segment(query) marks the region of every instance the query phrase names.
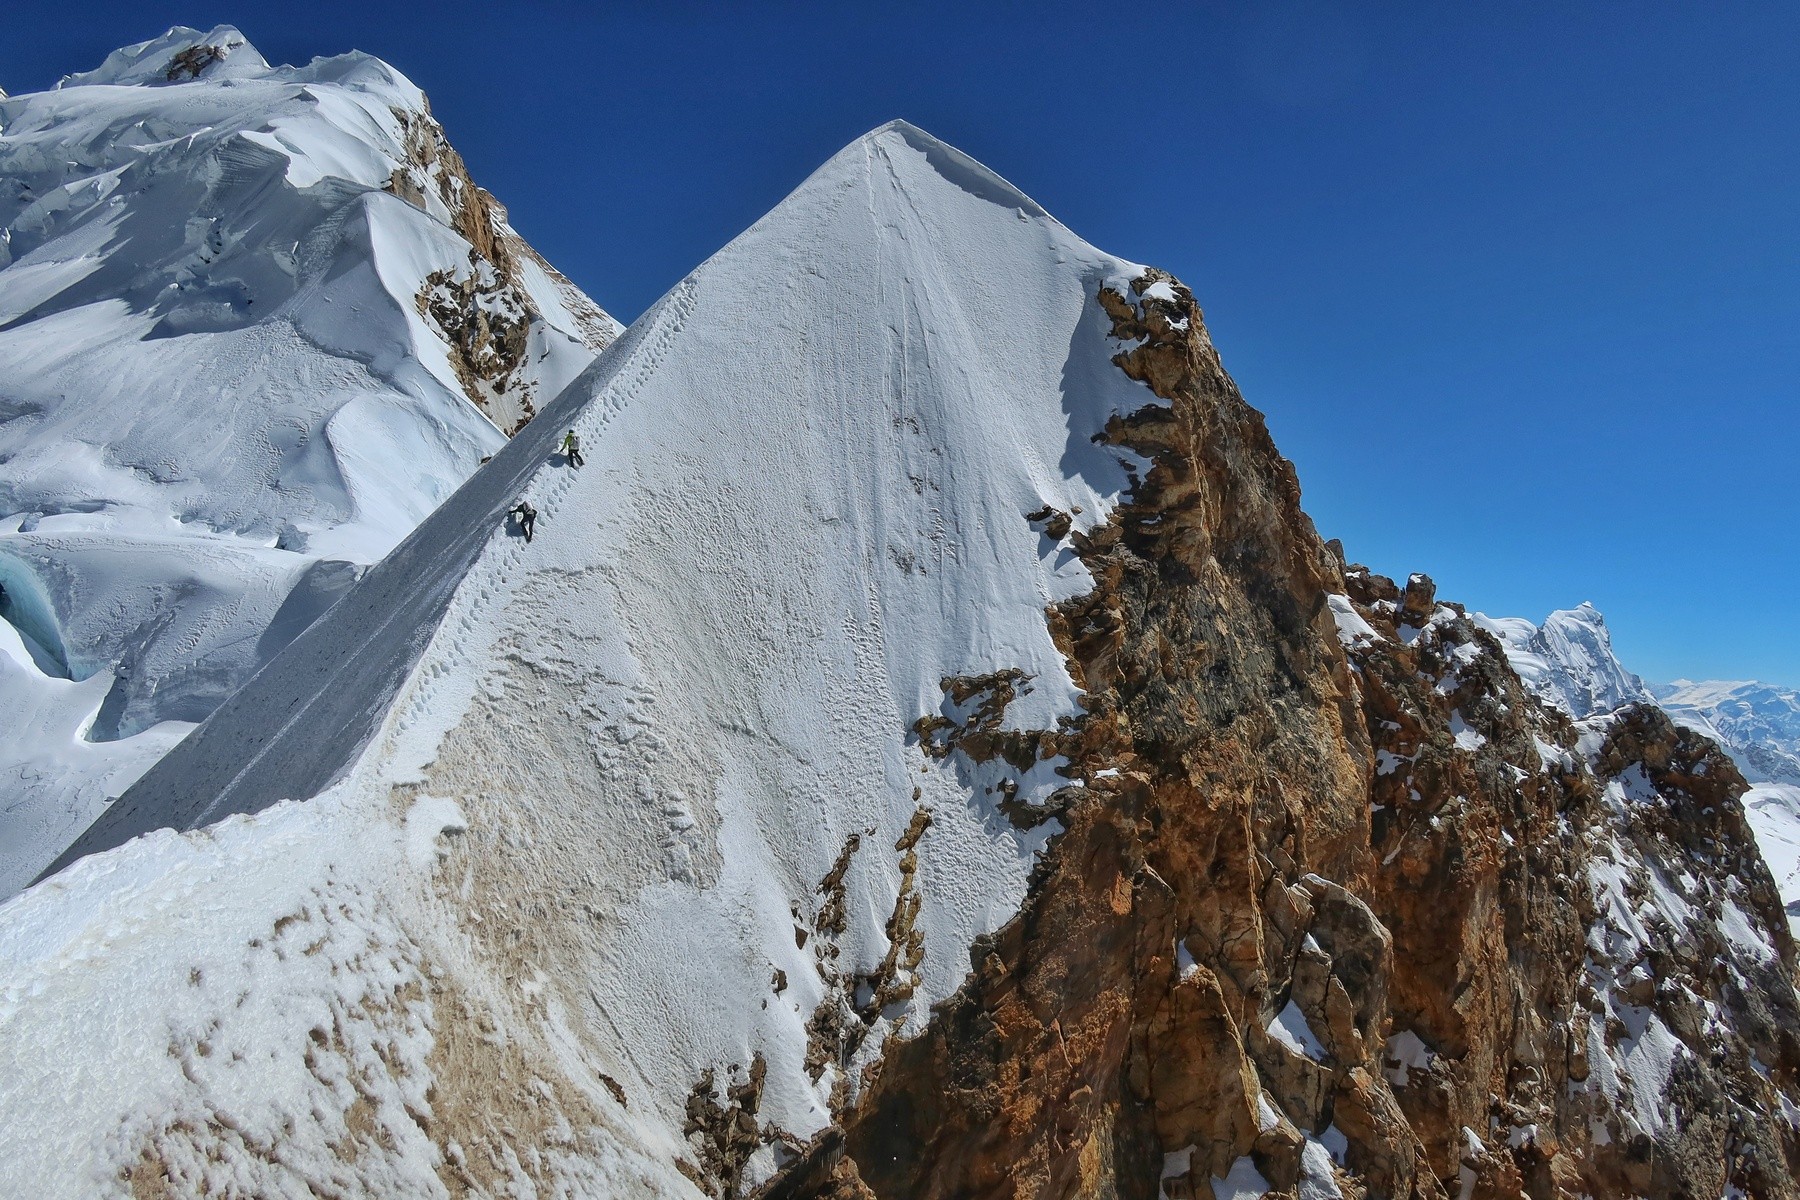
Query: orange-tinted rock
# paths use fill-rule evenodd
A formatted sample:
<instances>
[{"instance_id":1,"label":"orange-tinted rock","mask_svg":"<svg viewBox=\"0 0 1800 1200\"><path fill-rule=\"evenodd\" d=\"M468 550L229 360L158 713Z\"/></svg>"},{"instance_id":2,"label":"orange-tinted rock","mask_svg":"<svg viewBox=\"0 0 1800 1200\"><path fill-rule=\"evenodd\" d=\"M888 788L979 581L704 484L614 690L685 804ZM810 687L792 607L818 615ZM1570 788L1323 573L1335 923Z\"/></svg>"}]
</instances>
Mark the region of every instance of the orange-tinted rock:
<instances>
[{"instance_id":1,"label":"orange-tinted rock","mask_svg":"<svg viewBox=\"0 0 1800 1200\"><path fill-rule=\"evenodd\" d=\"M1743 784L1711 745L1647 714L1625 714L1580 744L1601 747L1591 770L1570 721L1526 692L1495 642L1416 574L1402 589L1322 544L1300 507L1296 477L1221 367L1190 294L1171 280L1174 301L1146 294L1158 272L1097 299L1126 348L1114 361L1160 400L1112 421L1106 436L1156 464L1105 526L1068 536L1097 586L1047 614L1088 710L1078 727L1032 734L1094 784L1059 792L1064 831L1044 855L1021 913L971 952L972 974L915 1035L888 1040L879 1067L839 1115L859 1184L880 1198L1199 1196L1246 1155L1282 1195L1341 1146L1333 1174L1347 1197L1719 1195L1728 1178L1751 1195L1794 1197L1795 1130L1767 1115L1800 1098L1793 944L1735 799ZM1630 1011L1652 1013L1675 1056L1662 1096L1679 1121L1640 1111L1619 1080ZM1643 897L1669 877L1696 914L1685 931L1646 924L1614 903L1612 875L1629 874ZM998 721L979 704L972 720L918 729L938 753L1011 758ZM1343 593L1378 635L1345 651L1325 597ZM1021 680L945 681L996 701ZM1727 944L1733 904L1759 943ZM1645 794L1622 809L1615 795L1628 783Z\"/></svg>"}]
</instances>

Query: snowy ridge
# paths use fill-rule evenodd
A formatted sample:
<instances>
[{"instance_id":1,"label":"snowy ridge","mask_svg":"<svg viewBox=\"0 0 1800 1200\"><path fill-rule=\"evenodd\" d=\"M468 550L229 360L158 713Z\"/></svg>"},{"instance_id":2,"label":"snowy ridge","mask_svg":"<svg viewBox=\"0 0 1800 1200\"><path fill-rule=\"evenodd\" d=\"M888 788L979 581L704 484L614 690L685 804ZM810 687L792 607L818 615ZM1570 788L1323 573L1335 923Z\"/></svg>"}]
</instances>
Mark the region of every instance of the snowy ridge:
<instances>
[{"instance_id":1,"label":"snowy ridge","mask_svg":"<svg viewBox=\"0 0 1800 1200\"><path fill-rule=\"evenodd\" d=\"M1617 659L1603 615L1590 603L1584 602L1575 609L1552 612L1540 626L1522 618L1494 618L1475 613L1473 620L1500 640L1510 663L1521 678L1541 699L1578 719L1611 711L1627 703L1653 701L1653 696L1643 680L1626 669Z\"/></svg>"},{"instance_id":2,"label":"snowy ridge","mask_svg":"<svg viewBox=\"0 0 1800 1200\"><path fill-rule=\"evenodd\" d=\"M380 559L504 440L476 401L512 425L534 395L551 396L582 370L618 328L507 229L502 211L467 181L416 87L377 59L354 54L271 68L234 28L180 29L114 53L99 69L65 78L54 91L0 99L0 649L0 699L30 733L0 749L0 896L13 892L55 856L99 809L341 594L364 565Z\"/></svg>"},{"instance_id":3,"label":"snowy ridge","mask_svg":"<svg viewBox=\"0 0 1800 1200\"><path fill-rule=\"evenodd\" d=\"M618 353L600 362L531 424L342 601L341 610L302 634L274 668L260 673L208 722L206 736L187 739L104 814L45 872L51 874L79 858L160 828L196 829L233 814L258 812L281 799L318 795L336 782L363 751L442 622L464 574L480 554L490 553L495 571L505 576L523 552L523 539L507 536L506 514L596 389L600 421L582 424L584 436L592 437L662 356L686 313L691 289L683 283L621 338ZM476 589L463 601L484 611L503 593ZM548 481L552 493L535 502L558 500L573 478L564 474ZM454 627L466 633L475 618L465 612ZM462 646L451 637L443 650L454 660ZM436 664L437 675L460 663ZM285 714L272 724L269 713Z\"/></svg>"},{"instance_id":4,"label":"snowy ridge","mask_svg":"<svg viewBox=\"0 0 1800 1200\"><path fill-rule=\"evenodd\" d=\"M120 801L83 848L169 822L187 828L240 812L204 834L159 833L83 859L0 911L7 995L48 988L134 997L133 1021L173 1006L228 1041L246 1018L176 986L193 972L247 977L257 995L317 993L323 964L201 932L157 951L159 934L108 933L128 893L203 873L254 871L275 839L293 842L277 887L230 913L245 930L354 894L344 944L366 934L394 999L370 1019L416 1031L404 1078L424 1072L452 1109L454 1045L509 1046L546 1085L538 1117L562 1121L597 1162L665 1164L642 1194L695 1194L666 1164L697 1151L683 1133L691 1093L718 1102L758 1064L760 1121L805 1140L892 1030L916 1023L963 979L972 940L1010 917L1053 822L1020 829L1000 809L1008 791L1030 805L1066 782L1053 768L929 756L911 730L923 718L964 716L947 683L1018 672L1003 728L1055 728L1081 711L1044 608L1092 586L1077 558L1026 516L1052 505L1083 531L1103 520L1129 484L1125 467L1091 440L1110 416L1154 401L1119 371L1096 290L1142 272L1081 242L992 172L903 122L857 141L676 289L408 540ZM199 1174L290 1185L338 1178L343 1134L293 1091L268 1101L298 1123L297 1152L273 1167L228 1138L199 1138L228 1165L208 1166L178 1116L242 1103L211 1076L163 1072L160 1063L128 1071L119 1104L72 1112L56 1146L8 1133L7 1158L58 1195L54 1161L89 1163L98 1178L143 1155ZM398 1134L356 1140L356 1171L507 1171L539 1189L594 1186L568 1163L507 1161L493 1129L439 1113L433 1146ZM107 1011L75 1001L7 1009L0 1044L78 1044ZM269 1054L360 1069L356 1050L311 1045L304 1017L257 1000ZM551 449L566 426L605 469L571 470ZM373 966L339 961L332 995L368 988ZM380 1129L414 1120L385 1090L369 1102ZM502 514L522 496L541 514L531 543ZM71 944L112 938L105 956L72 955ZM778 1161L766 1146L748 1164L757 1179Z\"/></svg>"}]
</instances>

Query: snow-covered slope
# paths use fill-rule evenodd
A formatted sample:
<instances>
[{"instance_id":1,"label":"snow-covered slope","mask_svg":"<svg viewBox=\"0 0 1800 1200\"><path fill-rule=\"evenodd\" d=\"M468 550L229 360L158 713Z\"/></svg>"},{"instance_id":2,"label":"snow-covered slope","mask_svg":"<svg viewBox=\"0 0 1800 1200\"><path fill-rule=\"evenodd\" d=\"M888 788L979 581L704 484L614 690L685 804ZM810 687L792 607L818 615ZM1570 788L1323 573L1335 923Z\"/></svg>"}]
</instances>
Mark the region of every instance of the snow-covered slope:
<instances>
[{"instance_id":1,"label":"snow-covered slope","mask_svg":"<svg viewBox=\"0 0 1800 1200\"><path fill-rule=\"evenodd\" d=\"M1800 786L1782 783L1758 783L1742 797L1747 818L1778 887L1792 928L1800 936Z\"/></svg>"},{"instance_id":2,"label":"snow-covered slope","mask_svg":"<svg viewBox=\"0 0 1800 1200\"><path fill-rule=\"evenodd\" d=\"M232 28L182 30L122 50L50 91L0 100L0 644L0 696L16 734L0 741L0 897L29 881L113 797L400 540L504 440L503 435L586 366L617 326L528 250L446 144L418 89L390 67L360 53L273 68Z\"/></svg>"},{"instance_id":3,"label":"snow-covered slope","mask_svg":"<svg viewBox=\"0 0 1800 1200\"><path fill-rule=\"evenodd\" d=\"M191 1181L236 1178L252 1191L464 1173L496 1189L514 1175L553 1190L693 1193L666 1164L696 1154L682 1127L700 1121L698 1177L734 1170L733 1110L804 1140L889 1030L918 1022L964 978L973 941L1011 916L1053 823L1008 819L1066 782L1050 762L930 755L935 724L991 731L1052 729L1078 713L1080 694L1050 633L1045 607L1093 584L1063 539L1103 521L1136 469L1092 441L1110 417L1155 400L1109 361L1118 348L1095 293L1143 270L1086 246L998 176L916 129L897 122L853 144L672 292L417 532L111 809L79 847L94 851L167 823L189 829L243 812L201 834L160 833L84 859L0 910L0 1068L16 1080L137 1030L172 1047L107 1066L107 1088L17 1086L0 1096L0 1142L16 1177L70 1195L135 1163ZM513 1157L506 1128L564 1129L568 1159ZM552 450L572 425L607 469L571 470ZM536 1080L528 1095L493 1099L492 1072ZM77 1095L46 1121L16 1119L46 1094ZM521 497L540 513L532 542L504 514ZM364 1099L360 1128L341 1121L348 1079ZM258 1066L240 1069L220 1050L255 1042ZM749 1171L766 1174L781 1152L762 1147ZM281 1129L278 1161L256 1151Z\"/></svg>"},{"instance_id":4,"label":"snow-covered slope","mask_svg":"<svg viewBox=\"0 0 1800 1200\"><path fill-rule=\"evenodd\" d=\"M1552 612L1540 626L1522 618L1495 618L1476 613L1473 620L1501 641L1511 665L1524 682L1543 700L1579 719L1613 710L1625 704L1653 699L1645 682L1622 665L1613 651L1610 632L1600 611L1586 601L1575 609Z\"/></svg>"}]
</instances>

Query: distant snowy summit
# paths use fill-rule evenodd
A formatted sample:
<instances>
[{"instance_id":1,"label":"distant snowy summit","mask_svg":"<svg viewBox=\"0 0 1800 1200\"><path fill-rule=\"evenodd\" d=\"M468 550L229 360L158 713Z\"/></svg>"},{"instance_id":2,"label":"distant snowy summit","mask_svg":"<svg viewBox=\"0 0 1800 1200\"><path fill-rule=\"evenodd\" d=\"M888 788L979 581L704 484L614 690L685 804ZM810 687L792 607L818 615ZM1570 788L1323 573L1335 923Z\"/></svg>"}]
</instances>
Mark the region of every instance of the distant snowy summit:
<instances>
[{"instance_id":1,"label":"distant snowy summit","mask_svg":"<svg viewBox=\"0 0 1800 1200\"><path fill-rule=\"evenodd\" d=\"M1655 703L1678 723L1709 736L1728 749L1749 782L1800 785L1800 691L1754 681L1676 681L1665 684L1649 683L1623 665L1616 655L1604 617L1594 605L1585 602L1574 609L1554 611L1540 625L1523 618L1496 618L1477 613L1474 620L1500 640L1514 669L1538 696L1575 718L1583 719L1634 703Z\"/></svg>"},{"instance_id":2,"label":"distant snowy summit","mask_svg":"<svg viewBox=\"0 0 1800 1200\"><path fill-rule=\"evenodd\" d=\"M508 225L502 208L470 179L415 86L388 65L359 52L274 68L231 26L183 29L116 51L97 69L65 77L54 90L0 99L0 617L0 701L15 732L0 742L0 898L22 886L144 769L337 598L363 567L381 558L619 332L618 324L539 258Z\"/></svg>"},{"instance_id":3,"label":"distant snowy summit","mask_svg":"<svg viewBox=\"0 0 1800 1200\"><path fill-rule=\"evenodd\" d=\"M1553 611L1540 625L1523 618L1495 618L1477 613L1473 620L1501 640L1511 664L1524 682L1542 699L1577 718L1610 711L1629 703L1654 700L1648 685L1618 661L1603 614L1586 601L1574 609Z\"/></svg>"}]
</instances>

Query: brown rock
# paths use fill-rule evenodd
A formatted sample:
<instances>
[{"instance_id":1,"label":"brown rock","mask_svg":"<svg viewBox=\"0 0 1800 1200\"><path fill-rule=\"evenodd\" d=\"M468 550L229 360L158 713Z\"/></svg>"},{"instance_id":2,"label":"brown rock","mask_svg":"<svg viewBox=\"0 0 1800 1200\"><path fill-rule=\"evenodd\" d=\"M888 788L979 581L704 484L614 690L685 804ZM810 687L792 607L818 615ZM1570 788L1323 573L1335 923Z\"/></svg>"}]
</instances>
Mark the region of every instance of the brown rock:
<instances>
[{"instance_id":1,"label":"brown rock","mask_svg":"<svg viewBox=\"0 0 1800 1200\"><path fill-rule=\"evenodd\" d=\"M1414 627L1422 627L1434 613L1436 604L1435 584L1429 576L1422 573L1415 573L1409 576L1400 604L1401 622Z\"/></svg>"},{"instance_id":2,"label":"brown rock","mask_svg":"<svg viewBox=\"0 0 1800 1200\"><path fill-rule=\"evenodd\" d=\"M1057 815L1066 829L1043 856L1020 914L971 951L976 967L918 1035L885 1043L879 1071L842 1115L847 1155L872 1194L885 1198L1209 1195L1208 1181L1248 1153L1279 1194L1298 1187L1305 1136L1335 1129L1348 1146L1339 1179L1346 1196L1442 1197L1466 1183L1480 1196L1719 1195L1729 1163L1749 1195L1794 1197L1800 1141L1763 1117L1741 1117L1735 1133L1704 1113L1780 1111L1774 1091L1800 1102L1800 1010L1785 919L1735 802L1742 783L1709 745L1644 713L1613 721L1596 775L1571 754L1577 731L1523 688L1496 642L1417 574L1402 589L1322 544L1299 507L1296 478L1221 367L1190 295L1175 285L1175 302L1145 294L1158 274L1096 298L1125 348L1114 362L1158 399L1111 421L1104 438L1155 463L1106 524L1068 537L1097 586L1047 614L1088 713L1064 730L1004 731L998 716L1025 679L1008 674L944 682L950 705L916 727L931 753L1027 761L1062 752L1076 777L1127 764L1106 786L1065 788ZM1603 851L1635 862L1630 905L1651 903L1647 861L1661 861L1709 922L1731 902L1771 939L1764 966L1697 924L1687 936L1659 925L1643 952L1662 988L1620 991L1627 970L1593 949L1618 938L1592 890L1590 866ZM1653 1006L1669 1036L1692 1042L1668 1088L1683 1121L1635 1142L1596 1086L1589 1023L1629 1033L1615 1010L1635 999ZM1325 595L1346 594L1381 638L1344 651ZM1317 1061L1269 1034L1267 1022L1291 1002L1320 1044ZM1635 771L1659 796L1622 824L1603 796ZM1418 1038L1430 1062L1398 1072L1386 1039L1402 1031ZM1163 1156L1192 1148L1190 1173L1163 1181ZM1705 1045L1705 1011L1722 1020Z\"/></svg>"}]
</instances>

